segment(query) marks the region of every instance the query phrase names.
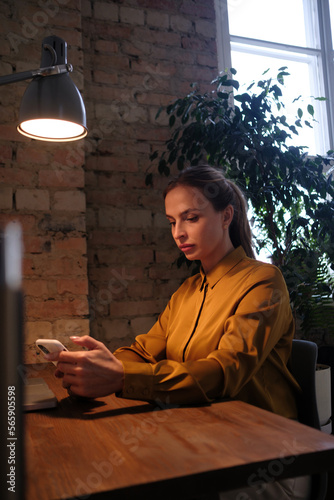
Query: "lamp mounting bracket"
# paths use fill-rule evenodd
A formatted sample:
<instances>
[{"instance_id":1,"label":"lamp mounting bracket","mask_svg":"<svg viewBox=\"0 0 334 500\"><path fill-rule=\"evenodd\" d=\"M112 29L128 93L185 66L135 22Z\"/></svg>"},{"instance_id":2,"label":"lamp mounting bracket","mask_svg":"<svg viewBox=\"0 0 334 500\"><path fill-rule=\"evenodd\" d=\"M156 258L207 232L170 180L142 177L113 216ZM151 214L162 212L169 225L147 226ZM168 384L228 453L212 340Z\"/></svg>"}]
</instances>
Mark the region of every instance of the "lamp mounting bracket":
<instances>
[{"instance_id":1,"label":"lamp mounting bracket","mask_svg":"<svg viewBox=\"0 0 334 500\"><path fill-rule=\"evenodd\" d=\"M66 63L68 64L64 64L31 70L23 72L15 73L8 75L0 77L0 86L3 85L30 79L39 76L47 76L65 73L72 72L73 68L72 64Z\"/></svg>"}]
</instances>

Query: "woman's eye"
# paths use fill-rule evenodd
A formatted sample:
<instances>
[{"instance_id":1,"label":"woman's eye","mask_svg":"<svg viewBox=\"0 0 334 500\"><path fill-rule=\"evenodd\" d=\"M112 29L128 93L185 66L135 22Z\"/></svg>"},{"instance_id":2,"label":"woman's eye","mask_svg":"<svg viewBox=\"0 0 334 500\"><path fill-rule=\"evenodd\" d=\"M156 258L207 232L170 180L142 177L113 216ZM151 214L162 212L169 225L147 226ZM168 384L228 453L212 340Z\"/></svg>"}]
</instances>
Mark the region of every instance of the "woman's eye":
<instances>
[{"instance_id":1,"label":"woman's eye","mask_svg":"<svg viewBox=\"0 0 334 500\"><path fill-rule=\"evenodd\" d=\"M196 222L198 220L198 216L191 216L193 217L188 217L186 220L190 222Z\"/></svg>"}]
</instances>

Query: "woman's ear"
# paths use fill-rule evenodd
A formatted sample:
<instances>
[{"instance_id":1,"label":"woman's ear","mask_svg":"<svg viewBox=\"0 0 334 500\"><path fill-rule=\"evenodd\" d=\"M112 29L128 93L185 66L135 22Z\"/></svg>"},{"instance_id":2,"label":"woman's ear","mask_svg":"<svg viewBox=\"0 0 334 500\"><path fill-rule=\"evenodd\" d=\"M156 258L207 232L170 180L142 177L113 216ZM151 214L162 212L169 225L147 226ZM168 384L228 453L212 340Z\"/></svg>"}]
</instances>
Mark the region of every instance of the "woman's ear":
<instances>
[{"instance_id":1,"label":"woman's ear","mask_svg":"<svg viewBox=\"0 0 334 500\"><path fill-rule=\"evenodd\" d=\"M227 229L228 227L231 223L233 219L234 213L234 209L232 205L228 205L222 212L222 221L223 229Z\"/></svg>"}]
</instances>

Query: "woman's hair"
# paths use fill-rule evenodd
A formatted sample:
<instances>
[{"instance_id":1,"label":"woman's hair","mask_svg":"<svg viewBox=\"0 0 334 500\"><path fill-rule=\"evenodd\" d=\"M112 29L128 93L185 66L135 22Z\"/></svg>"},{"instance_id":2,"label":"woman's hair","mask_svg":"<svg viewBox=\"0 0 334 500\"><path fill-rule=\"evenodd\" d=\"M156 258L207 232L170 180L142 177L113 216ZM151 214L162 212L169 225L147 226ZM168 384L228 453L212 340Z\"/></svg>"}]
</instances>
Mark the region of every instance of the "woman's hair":
<instances>
[{"instance_id":1,"label":"woman's hair","mask_svg":"<svg viewBox=\"0 0 334 500\"><path fill-rule=\"evenodd\" d=\"M212 205L217 212L225 209L230 204L234 209L234 214L233 219L229 227L229 232L230 238L234 247L241 245L244 249L248 257L255 258L254 251L252 245L252 235L247 215L247 203L241 190L231 181L226 179L222 171L207 165L202 166L189 167L183 170L169 182L163 193L165 198L168 193L177 186L187 186L199 189L204 196Z\"/></svg>"}]
</instances>

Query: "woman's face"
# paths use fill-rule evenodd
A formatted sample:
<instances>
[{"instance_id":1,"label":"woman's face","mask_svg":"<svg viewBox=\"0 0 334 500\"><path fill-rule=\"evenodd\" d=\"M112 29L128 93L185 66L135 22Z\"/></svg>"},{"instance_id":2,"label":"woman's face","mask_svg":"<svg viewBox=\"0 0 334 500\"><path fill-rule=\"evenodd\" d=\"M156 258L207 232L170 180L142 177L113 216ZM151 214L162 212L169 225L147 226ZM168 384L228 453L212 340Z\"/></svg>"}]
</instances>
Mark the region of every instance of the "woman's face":
<instances>
[{"instance_id":1,"label":"woman's face","mask_svg":"<svg viewBox=\"0 0 334 500\"><path fill-rule=\"evenodd\" d=\"M170 223L173 237L177 245L184 253L189 260L200 260L205 273L209 271L228 253L234 249L229 237L228 228L233 216L233 209L230 204L223 211L217 212L199 189L187 186L177 186L170 191L166 196L165 203L166 216Z\"/></svg>"}]
</instances>

